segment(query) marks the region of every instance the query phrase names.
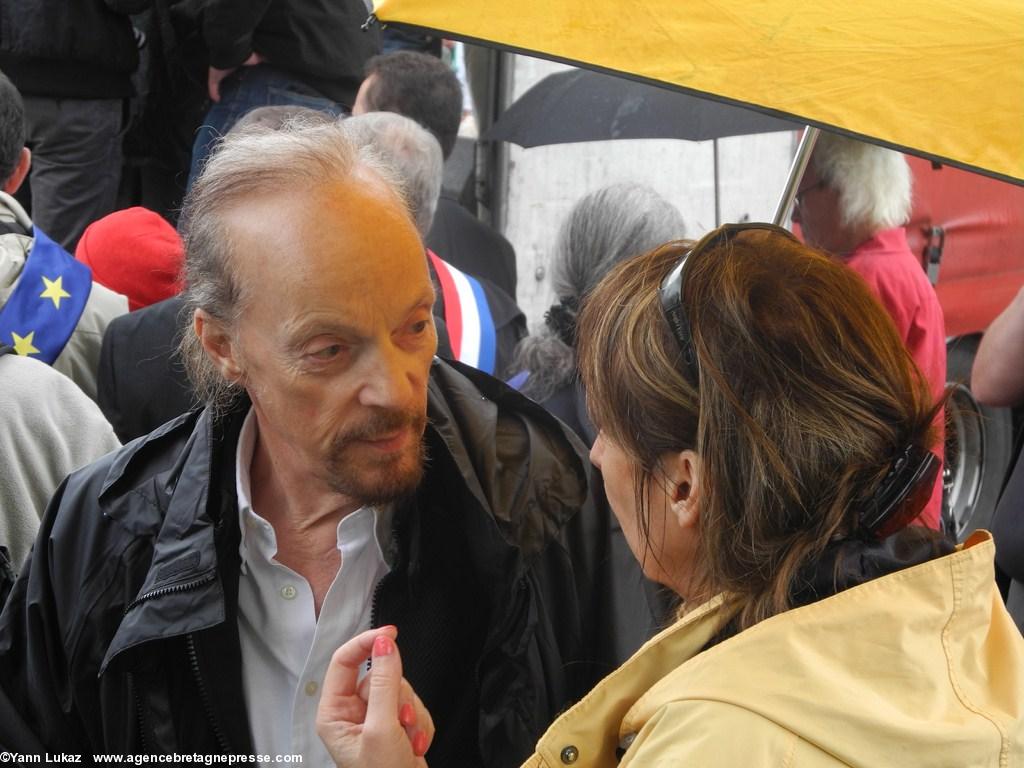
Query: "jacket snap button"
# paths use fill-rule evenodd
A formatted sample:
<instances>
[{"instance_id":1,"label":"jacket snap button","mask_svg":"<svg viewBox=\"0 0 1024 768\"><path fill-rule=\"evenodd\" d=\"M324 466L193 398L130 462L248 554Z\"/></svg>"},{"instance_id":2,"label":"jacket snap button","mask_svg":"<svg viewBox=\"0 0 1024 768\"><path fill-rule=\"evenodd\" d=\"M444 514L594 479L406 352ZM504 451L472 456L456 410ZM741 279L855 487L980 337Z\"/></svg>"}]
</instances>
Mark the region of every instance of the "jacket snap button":
<instances>
[{"instance_id":1,"label":"jacket snap button","mask_svg":"<svg viewBox=\"0 0 1024 768\"><path fill-rule=\"evenodd\" d=\"M560 758L563 764L573 764L579 759L579 750L574 746L571 745L566 747L561 751Z\"/></svg>"}]
</instances>

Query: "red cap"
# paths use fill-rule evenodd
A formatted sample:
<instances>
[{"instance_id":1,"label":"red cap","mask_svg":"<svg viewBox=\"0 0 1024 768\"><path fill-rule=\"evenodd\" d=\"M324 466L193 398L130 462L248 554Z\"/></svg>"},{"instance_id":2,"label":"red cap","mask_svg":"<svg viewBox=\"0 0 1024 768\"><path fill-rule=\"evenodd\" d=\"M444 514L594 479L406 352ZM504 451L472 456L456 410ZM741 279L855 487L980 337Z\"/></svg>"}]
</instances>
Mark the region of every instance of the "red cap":
<instances>
[{"instance_id":1,"label":"red cap","mask_svg":"<svg viewBox=\"0 0 1024 768\"><path fill-rule=\"evenodd\" d=\"M183 244L175 229L157 213L141 207L133 207L110 214L87 227L78 243L75 254L77 259L91 268L94 280L104 286L127 297L130 310L141 308L173 296L180 291L179 273L183 262Z\"/></svg>"}]
</instances>

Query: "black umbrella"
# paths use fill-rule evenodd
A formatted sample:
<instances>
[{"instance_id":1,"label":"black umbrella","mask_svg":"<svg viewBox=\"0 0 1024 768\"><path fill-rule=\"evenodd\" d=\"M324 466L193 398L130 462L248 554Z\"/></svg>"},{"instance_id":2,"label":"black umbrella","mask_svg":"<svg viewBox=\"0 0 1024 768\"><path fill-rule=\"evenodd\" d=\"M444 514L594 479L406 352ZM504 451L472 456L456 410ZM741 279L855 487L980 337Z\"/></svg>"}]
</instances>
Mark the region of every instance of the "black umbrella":
<instances>
[{"instance_id":1,"label":"black umbrella","mask_svg":"<svg viewBox=\"0 0 1024 768\"><path fill-rule=\"evenodd\" d=\"M803 126L747 109L593 71L576 69L549 75L528 90L502 114L485 135L484 139L509 141L526 148L553 144L616 139L673 138L700 141L740 135L799 130Z\"/></svg>"},{"instance_id":2,"label":"black umbrella","mask_svg":"<svg viewBox=\"0 0 1024 768\"><path fill-rule=\"evenodd\" d=\"M563 143L620 139L672 138L696 141L714 140L715 223L721 222L717 139L732 136L800 130L803 126L752 110L589 70L574 69L546 76L506 109L485 135L484 139L514 142L525 148Z\"/></svg>"}]
</instances>

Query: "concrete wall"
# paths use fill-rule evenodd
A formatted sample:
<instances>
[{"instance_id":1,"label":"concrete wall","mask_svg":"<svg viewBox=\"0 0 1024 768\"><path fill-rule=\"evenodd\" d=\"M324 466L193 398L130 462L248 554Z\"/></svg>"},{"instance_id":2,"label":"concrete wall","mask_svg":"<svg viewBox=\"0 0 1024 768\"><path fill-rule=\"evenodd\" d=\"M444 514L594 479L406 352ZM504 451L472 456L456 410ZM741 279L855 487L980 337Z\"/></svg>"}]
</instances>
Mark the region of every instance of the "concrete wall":
<instances>
[{"instance_id":1,"label":"concrete wall","mask_svg":"<svg viewBox=\"0 0 1024 768\"><path fill-rule=\"evenodd\" d=\"M518 263L518 301L535 331L554 297L546 274L557 227L578 198L593 190L618 181L634 181L650 185L679 208L687 225L687 237L697 237L715 225L713 142L690 142L678 140L622 140L541 147L525 150L515 145L510 146L508 184L506 192L505 234L516 248ZM727 138L719 141L720 202L722 221L770 220L786 178L796 141L792 133ZM559 64L516 55L514 73L514 99L546 75L566 68Z\"/></svg>"}]
</instances>

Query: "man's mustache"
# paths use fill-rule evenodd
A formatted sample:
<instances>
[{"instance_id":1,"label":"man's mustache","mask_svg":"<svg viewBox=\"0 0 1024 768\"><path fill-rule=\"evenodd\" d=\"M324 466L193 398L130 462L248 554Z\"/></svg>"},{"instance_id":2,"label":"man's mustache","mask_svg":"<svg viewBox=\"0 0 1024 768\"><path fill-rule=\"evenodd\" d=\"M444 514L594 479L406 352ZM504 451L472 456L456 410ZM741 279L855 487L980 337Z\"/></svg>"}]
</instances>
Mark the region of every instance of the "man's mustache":
<instances>
[{"instance_id":1,"label":"man's mustache","mask_svg":"<svg viewBox=\"0 0 1024 768\"><path fill-rule=\"evenodd\" d=\"M361 422L348 428L343 432L336 436L334 443L336 447L355 441L373 441L386 438L405 428L411 428L418 434L422 434L425 428L427 418L425 413L395 409L385 409L381 408L376 410Z\"/></svg>"}]
</instances>

